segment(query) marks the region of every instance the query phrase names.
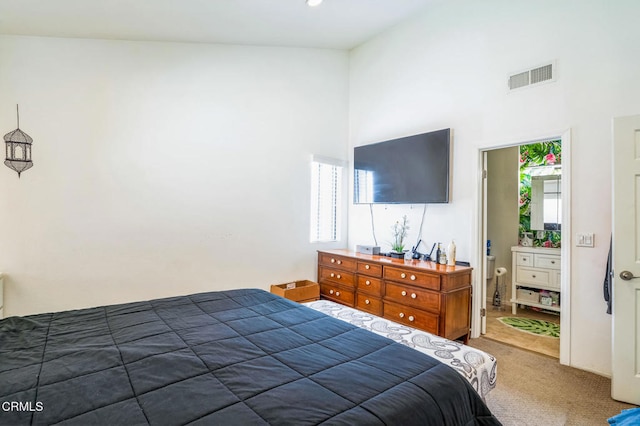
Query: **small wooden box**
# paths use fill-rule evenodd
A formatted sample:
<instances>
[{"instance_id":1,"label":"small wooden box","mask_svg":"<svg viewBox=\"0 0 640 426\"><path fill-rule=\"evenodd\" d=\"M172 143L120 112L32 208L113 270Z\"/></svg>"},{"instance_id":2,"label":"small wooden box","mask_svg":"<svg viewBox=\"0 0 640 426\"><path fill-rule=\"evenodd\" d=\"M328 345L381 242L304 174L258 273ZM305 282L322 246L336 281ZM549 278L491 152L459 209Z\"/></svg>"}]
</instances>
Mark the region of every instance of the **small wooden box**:
<instances>
[{"instance_id":1,"label":"small wooden box","mask_svg":"<svg viewBox=\"0 0 640 426\"><path fill-rule=\"evenodd\" d=\"M318 283L307 280L301 280L288 283L271 285L271 293L275 294L290 300L298 302L305 302L319 300L320 292Z\"/></svg>"}]
</instances>

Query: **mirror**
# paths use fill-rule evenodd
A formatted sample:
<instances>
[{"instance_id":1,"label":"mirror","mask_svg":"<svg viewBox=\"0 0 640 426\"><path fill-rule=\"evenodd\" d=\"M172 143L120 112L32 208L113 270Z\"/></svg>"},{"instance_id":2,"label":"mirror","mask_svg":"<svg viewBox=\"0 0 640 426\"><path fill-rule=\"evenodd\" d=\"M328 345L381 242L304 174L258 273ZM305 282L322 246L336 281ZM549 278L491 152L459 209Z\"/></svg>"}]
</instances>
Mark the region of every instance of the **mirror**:
<instances>
[{"instance_id":1,"label":"mirror","mask_svg":"<svg viewBox=\"0 0 640 426\"><path fill-rule=\"evenodd\" d=\"M553 174L538 174L532 173L531 180L531 220L530 225L532 230L538 230L557 231L561 230L561 208L562 204L561 189L561 176Z\"/></svg>"}]
</instances>

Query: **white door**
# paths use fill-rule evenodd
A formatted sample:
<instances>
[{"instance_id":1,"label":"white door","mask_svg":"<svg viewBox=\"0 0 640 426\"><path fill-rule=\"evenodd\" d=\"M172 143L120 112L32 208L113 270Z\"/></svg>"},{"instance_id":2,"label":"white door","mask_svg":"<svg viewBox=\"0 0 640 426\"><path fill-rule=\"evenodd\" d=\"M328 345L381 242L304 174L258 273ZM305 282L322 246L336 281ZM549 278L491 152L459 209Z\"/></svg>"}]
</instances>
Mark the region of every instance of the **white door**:
<instances>
[{"instance_id":1,"label":"white door","mask_svg":"<svg viewBox=\"0 0 640 426\"><path fill-rule=\"evenodd\" d=\"M612 395L614 399L640 405L640 116L614 118L613 123L613 266L614 276L612 288L613 299L612 314Z\"/></svg>"}]
</instances>

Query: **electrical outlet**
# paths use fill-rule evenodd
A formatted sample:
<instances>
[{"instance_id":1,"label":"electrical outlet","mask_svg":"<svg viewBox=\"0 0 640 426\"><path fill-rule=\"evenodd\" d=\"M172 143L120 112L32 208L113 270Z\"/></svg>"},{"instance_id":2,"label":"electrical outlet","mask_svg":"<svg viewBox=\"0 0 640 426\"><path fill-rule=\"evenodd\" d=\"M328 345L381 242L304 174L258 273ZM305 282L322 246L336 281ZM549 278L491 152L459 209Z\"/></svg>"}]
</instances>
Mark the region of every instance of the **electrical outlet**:
<instances>
[{"instance_id":1,"label":"electrical outlet","mask_svg":"<svg viewBox=\"0 0 640 426\"><path fill-rule=\"evenodd\" d=\"M577 233L576 236L576 246L579 247L594 247L595 243L595 237L593 233Z\"/></svg>"}]
</instances>

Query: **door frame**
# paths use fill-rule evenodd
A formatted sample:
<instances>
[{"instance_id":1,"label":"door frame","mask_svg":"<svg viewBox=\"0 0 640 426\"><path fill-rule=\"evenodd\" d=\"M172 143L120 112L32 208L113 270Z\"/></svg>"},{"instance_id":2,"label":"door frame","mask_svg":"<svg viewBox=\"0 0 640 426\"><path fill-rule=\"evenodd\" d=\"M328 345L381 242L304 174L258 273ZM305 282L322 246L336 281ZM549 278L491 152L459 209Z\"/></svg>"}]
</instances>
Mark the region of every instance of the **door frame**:
<instances>
[{"instance_id":1,"label":"door frame","mask_svg":"<svg viewBox=\"0 0 640 426\"><path fill-rule=\"evenodd\" d=\"M512 141L501 143L494 143L479 147L477 151L477 172L475 232L475 249L471 253L477 270L474 276L474 285L473 294L481 296L472 298L472 315L471 338L480 337L482 320L481 315L481 308L487 304L481 299L486 297L486 247L485 243L486 195L484 189L485 176L484 167L484 156L487 151L545 141L556 140L562 140L562 220L561 247L561 284L560 288L562 304L560 316L560 327L561 331L560 344L560 364L571 365L571 263L571 174L571 129L555 132L533 138L521 139L516 142Z\"/></svg>"}]
</instances>

